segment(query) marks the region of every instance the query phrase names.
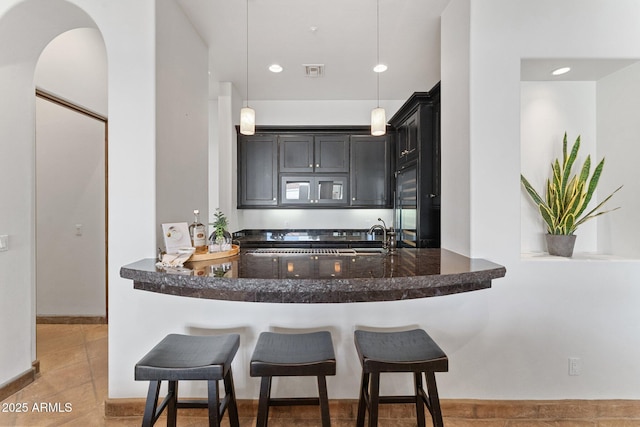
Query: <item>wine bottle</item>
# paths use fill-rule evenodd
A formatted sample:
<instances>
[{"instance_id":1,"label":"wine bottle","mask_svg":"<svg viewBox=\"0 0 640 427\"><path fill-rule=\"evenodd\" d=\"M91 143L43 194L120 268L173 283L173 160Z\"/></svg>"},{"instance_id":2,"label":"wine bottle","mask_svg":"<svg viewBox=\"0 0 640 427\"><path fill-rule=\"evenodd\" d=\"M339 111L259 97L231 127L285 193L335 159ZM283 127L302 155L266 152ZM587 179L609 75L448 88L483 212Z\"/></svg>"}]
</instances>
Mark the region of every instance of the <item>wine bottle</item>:
<instances>
[{"instance_id":1,"label":"wine bottle","mask_svg":"<svg viewBox=\"0 0 640 427\"><path fill-rule=\"evenodd\" d=\"M192 245L196 248L196 252L205 252L207 249L207 240L205 227L199 220L199 210L194 210L194 223L190 224L189 229Z\"/></svg>"}]
</instances>

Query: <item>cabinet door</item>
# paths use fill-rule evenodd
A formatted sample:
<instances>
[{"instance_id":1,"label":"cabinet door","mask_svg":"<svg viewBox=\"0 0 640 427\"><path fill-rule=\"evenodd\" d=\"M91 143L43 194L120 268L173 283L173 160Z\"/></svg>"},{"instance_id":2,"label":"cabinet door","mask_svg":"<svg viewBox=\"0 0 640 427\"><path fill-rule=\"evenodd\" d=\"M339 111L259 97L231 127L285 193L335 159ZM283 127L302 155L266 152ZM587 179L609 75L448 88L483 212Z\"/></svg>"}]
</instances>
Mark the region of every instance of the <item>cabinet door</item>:
<instances>
[{"instance_id":1,"label":"cabinet door","mask_svg":"<svg viewBox=\"0 0 640 427\"><path fill-rule=\"evenodd\" d=\"M415 111L402 125L399 131L398 148L397 153L399 166L404 164L416 158L418 153L419 141L419 132L418 111Z\"/></svg>"},{"instance_id":2,"label":"cabinet door","mask_svg":"<svg viewBox=\"0 0 640 427\"><path fill-rule=\"evenodd\" d=\"M282 205L307 205L313 203L314 197L314 178L310 176L281 176L281 196L280 200Z\"/></svg>"},{"instance_id":3,"label":"cabinet door","mask_svg":"<svg viewBox=\"0 0 640 427\"><path fill-rule=\"evenodd\" d=\"M340 176L316 176L315 181L314 203L317 205L344 205L348 204L348 194L347 175L342 175Z\"/></svg>"},{"instance_id":4,"label":"cabinet door","mask_svg":"<svg viewBox=\"0 0 640 427\"><path fill-rule=\"evenodd\" d=\"M419 216L417 167L414 166L398 172L397 185L396 221L398 243L400 247L414 247L418 246L418 230L419 226L418 221Z\"/></svg>"},{"instance_id":5,"label":"cabinet door","mask_svg":"<svg viewBox=\"0 0 640 427\"><path fill-rule=\"evenodd\" d=\"M332 173L349 171L349 135L323 135L321 136L316 136L314 140L314 164L315 172L328 172Z\"/></svg>"},{"instance_id":6,"label":"cabinet door","mask_svg":"<svg viewBox=\"0 0 640 427\"><path fill-rule=\"evenodd\" d=\"M296 172L307 173L314 171L314 161L313 136L309 135L284 135L279 137L280 165L280 172Z\"/></svg>"},{"instance_id":7,"label":"cabinet door","mask_svg":"<svg viewBox=\"0 0 640 427\"><path fill-rule=\"evenodd\" d=\"M391 179L391 145L392 137L388 135L381 137L363 136L352 136L350 148L351 154L351 206L373 206L380 207L392 205L392 201L390 197Z\"/></svg>"},{"instance_id":8,"label":"cabinet door","mask_svg":"<svg viewBox=\"0 0 640 427\"><path fill-rule=\"evenodd\" d=\"M273 135L256 135L254 136L246 136L239 138L239 163L238 167L239 181L239 207L253 206L277 206L277 138Z\"/></svg>"}]
</instances>

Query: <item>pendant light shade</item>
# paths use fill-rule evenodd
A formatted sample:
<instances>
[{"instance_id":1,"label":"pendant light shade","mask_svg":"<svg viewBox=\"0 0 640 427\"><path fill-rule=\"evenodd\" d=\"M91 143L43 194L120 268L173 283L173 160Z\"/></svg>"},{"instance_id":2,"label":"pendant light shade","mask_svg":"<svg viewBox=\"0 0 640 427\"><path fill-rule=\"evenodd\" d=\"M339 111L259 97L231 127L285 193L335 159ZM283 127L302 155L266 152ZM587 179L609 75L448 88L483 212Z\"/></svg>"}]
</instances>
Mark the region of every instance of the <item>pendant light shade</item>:
<instances>
[{"instance_id":1,"label":"pendant light shade","mask_svg":"<svg viewBox=\"0 0 640 427\"><path fill-rule=\"evenodd\" d=\"M249 107L248 103L249 95L249 1L247 0L246 3L246 75L246 92L247 94L246 107L240 109L240 133L244 135L255 135L255 110Z\"/></svg>"},{"instance_id":2,"label":"pendant light shade","mask_svg":"<svg viewBox=\"0 0 640 427\"><path fill-rule=\"evenodd\" d=\"M255 110L249 107L243 107L240 112L240 133L244 135L255 135Z\"/></svg>"},{"instance_id":3,"label":"pendant light shade","mask_svg":"<svg viewBox=\"0 0 640 427\"><path fill-rule=\"evenodd\" d=\"M378 107L371 110L371 135L376 136L383 136L386 132L386 116L384 108Z\"/></svg>"},{"instance_id":4,"label":"pendant light shade","mask_svg":"<svg viewBox=\"0 0 640 427\"><path fill-rule=\"evenodd\" d=\"M371 136L380 136L385 135L386 131L386 117L385 110L379 106L379 101L380 97L379 92L379 78L380 72L376 72L377 82L377 108L374 108L371 113ZM376 64L380 64L379 51L380 40L379 31L379 0L377 0L376 4L377 34L377 60Z\"/></svg>"}]
</instances>

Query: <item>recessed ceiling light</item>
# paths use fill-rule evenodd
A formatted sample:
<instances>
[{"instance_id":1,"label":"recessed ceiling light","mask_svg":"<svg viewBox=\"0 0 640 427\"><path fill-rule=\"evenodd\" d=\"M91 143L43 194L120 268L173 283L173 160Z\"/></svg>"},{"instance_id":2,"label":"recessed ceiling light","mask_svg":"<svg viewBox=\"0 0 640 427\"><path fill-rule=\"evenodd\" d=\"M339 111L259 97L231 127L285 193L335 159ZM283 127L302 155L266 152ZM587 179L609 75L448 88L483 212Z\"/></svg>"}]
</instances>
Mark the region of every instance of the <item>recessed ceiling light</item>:
<instances>
[{"instance_id":1,"label":"recessed ceiling light","mask_svg":"<svg viewBox=\"0 0 640 427\"><path fill-rule=\"evenodd\" d=\"M283 67L278 64L273 64L269 66L269 70L274 73L279 73L283 71Z\"/></svg>"},{"instance_id":2,"label":"recessed ceiling light","mask_svg":"<svg viewBox=\"0 0 640 427\"><path fill-rule=\"evenodd\" d=\"M569 67L561 67L563 68L559 68L553 71L552 72L551 74L555 76L561 75L566 73L570 71L572 69Z\"/></svg>"},{"instance_id":3,"label":"recessed ceiling light","mask_svg":"<svg viewBox=\"0 0 640 427\"><path fill-rule=\"evenodd\" d=\"M374 72L380 73L385 71L389 68L384 64L378 64L373 68Z\"/></svg>"}]
</instances>

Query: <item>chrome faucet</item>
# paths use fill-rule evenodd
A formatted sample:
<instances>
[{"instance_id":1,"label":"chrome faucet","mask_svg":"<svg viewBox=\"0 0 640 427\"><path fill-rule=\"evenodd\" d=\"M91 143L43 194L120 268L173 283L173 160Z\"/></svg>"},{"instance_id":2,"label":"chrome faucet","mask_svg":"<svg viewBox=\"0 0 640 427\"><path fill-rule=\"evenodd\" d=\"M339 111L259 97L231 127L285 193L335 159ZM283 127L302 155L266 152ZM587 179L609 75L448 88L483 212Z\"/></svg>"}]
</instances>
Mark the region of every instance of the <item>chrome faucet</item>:
<instances>
[{"instance_id":1,"label":"chrome faucet","mask_svg":"<svg viewBox=\"0 0 640 427\"><path fill-rule=\"evenodd\" d=\"M387 250L391 253L395 253L396 247L395 230L392 228L388 230L384 221L380 218L378 218L378 221L382 222L382 225L378 224L375 224L369 229L368 234L373 234L374 229L381 229L383 233L383 249Z\"/></svg>"}]
</instances>

